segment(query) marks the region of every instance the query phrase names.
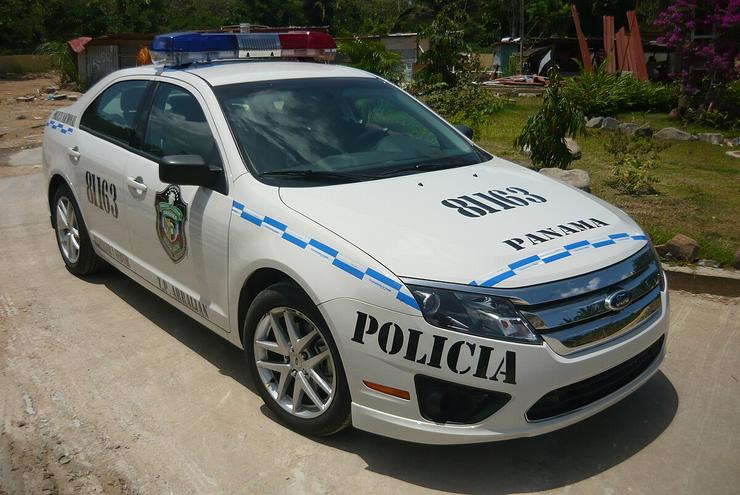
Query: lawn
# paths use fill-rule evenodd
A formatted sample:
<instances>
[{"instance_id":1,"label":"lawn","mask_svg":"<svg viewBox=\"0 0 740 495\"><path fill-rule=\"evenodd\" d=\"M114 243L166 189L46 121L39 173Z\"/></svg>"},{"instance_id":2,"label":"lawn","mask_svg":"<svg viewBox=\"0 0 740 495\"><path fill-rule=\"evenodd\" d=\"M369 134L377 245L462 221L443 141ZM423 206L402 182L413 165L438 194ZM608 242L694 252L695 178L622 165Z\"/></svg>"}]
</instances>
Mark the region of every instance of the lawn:
<instances>
[{"instance_id":1,"label":"lawn","mask_svg":"<svg viewBox=\"0 0 740 495\"><path fill-rule=\"evenodd\" d=\"M677 233L682 233L696 239L700 246L700 257L715 260L727 265L732 265L736 249L740 246L740 160L724 154L728 148L701 142L674 142L662 152L659 164L653 172L659 179L656 195L631 196L619 193L607 184L610 174L610 156L604 149L603 131L589 130L577 139L582 148L582 159L573 163L571 167L585 169L590 173L593 193L625 210L650 234L656 243L663 243ZM536 111L541 102L541 98L517 98L515 103L508 106L493 118L492 122L481 129L477 142L492 153L520 164L529 165L529 160L514 149L512 143L529 116ZM655 131L667 126L682 127L678 123L668 120L665 115L634 113L621 115L619 121L650 122ZM710 129L689 126L688 131L704 132Z\"/></svg>"}]
</instances>

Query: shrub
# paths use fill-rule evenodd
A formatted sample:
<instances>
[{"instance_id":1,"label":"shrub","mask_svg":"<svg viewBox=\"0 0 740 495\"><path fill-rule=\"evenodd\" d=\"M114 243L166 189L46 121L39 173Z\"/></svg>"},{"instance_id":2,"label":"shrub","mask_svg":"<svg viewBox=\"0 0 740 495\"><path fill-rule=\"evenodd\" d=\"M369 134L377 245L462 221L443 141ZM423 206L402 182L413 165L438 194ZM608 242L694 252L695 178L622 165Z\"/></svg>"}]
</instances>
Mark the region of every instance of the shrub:
<instances>
[{"instance_id":1,"label":"shrub","mask_svg":"<svg viewBox=\"0 0 740 495\"><path fill-rule=\"evenodd\" d=\"M611 178L607 183L622 193L633 195L651 194L656 192L654 185L658 182L657 178L649 172L657 165L660 152L666 148L666 144L658 143L651 139L628 136L620 133L612 133L607 139L604 146L606 151L612 156L613 162L611 170Z\"/></svg>"},{"instance_id":2,"label":"shrub","mask_svg":"<svg viewBox=\"0 0 740 495\"><path fill-rule=\"evenodd\" d=\"M548 74L550 78L549 85L545 91L542 105L536 113L529 117L521 133L515 140L514 144L521 150L529 149L531 159L535 168L552 167L567 169L571 162L577 158L570 153L564 141L567 136L574 137L584 129L584 117L582 113L572 101L564 96L560 77L556 70L551 69Z\"/></svg>"},{"instance_id":3,"label":"shrub","mask_svg":"<svg viewBox=\"0 0 740 495\"><path fill-rule=\"evenodd\" d=\"M411 89L421 100L449 121L455 124L465 124L471 127L476 135L480 132L480 128L490 121L492 117L502 109L504 105L503 100L492 92L477 84L460 84L454 87L449 87L444 82L431 85L423 85L415 84Z\"/></svg>"},{"instance_id":4,"label":"shrub","mask_svg":"<svg viewBox=\"0 0 740 495\"><path fill-rule=\"evenodd\" d=\"M630 74L611 73L607 72L607 62L604 61L589 72L581 71L580 75L574 77L565 82L563 91L567 98L571 100L587 116L604 116L613 115L625 111L669 111L677 105L677 90L675 86L638 80Z\"/></svg>"},{"instance_id":5,"label":"shrub","mask_svg":"<svg viewBox=\"0 0 740 495\"><path fill-rule=\"evenodd\" d=\"M340 52L348 56L351 60L347 65L373 73L390 81L396 84L400 83L404 77L401 58L401 54L387 50L380 42L371 42L359 39L353 41L341 43L339 47Z\"/></svg>"},{"instance_id":6,"label":"shrub","mask_svg":"<svg viewBox=\"0 0 740 495\"><path fill-rule=\"evenodd\" d=\"M48 56L51 62L52 67L56 72L59 79L60 86L68 84L77 80L77 68L75 58L72 52L66 42L61 42L52 41L43 43L36 48L36 53Z\"/></svg>"}]
</instances>

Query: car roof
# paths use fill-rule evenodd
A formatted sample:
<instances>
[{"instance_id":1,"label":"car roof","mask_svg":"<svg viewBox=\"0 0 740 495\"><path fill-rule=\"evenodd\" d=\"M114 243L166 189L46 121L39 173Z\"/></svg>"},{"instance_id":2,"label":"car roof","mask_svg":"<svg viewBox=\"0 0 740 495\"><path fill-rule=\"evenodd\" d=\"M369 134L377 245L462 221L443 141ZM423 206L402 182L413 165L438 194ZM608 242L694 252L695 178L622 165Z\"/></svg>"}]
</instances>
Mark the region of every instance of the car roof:
<instances>
[{"instance_id":1,"label":"car roof","mask_svg":"<svg viewBox=\"0 0 740 495\"><path fill-rule=\"evenodd\" d=\"M189 73L200 77L213 86L218 86L238 83L275 80L310 78L343 77L376 78L373 74L360 70L340 65L306 62L242 61L223 61L200 64L195 64L182 68L171 68L157 69L151 65L118 71L120 75L145 75L149 76L160 74L176 78L178 73Z\"/></svg>"}]
</instances>

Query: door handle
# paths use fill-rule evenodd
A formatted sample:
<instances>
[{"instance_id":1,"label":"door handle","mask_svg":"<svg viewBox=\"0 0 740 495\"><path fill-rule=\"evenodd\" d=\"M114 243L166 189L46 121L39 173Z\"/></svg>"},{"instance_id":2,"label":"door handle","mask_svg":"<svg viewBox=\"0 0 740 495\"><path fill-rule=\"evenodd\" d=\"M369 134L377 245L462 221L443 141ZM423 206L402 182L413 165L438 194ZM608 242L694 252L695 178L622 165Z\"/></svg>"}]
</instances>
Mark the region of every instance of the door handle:
<instances>
[{"instance_id":1,"label":"door handle","mask_svg":"<svg viewBox=\"0 0 740 495\"><path fill-rule=\"evenodd\" d=\"M135 177L137 178L129 177L126 178L126 182L129 187L141 193L147 192L147 186L143 183L143 179L141 176Z\"/></svg>"},{"instance_id":2,"label":"door handle","mask_svg":"<svg viewBox=\"0 0 740 495\"><path fill-rule=\"evenodd\" d=\"M68 154L73 161L77 162L79 159L81 155L78 145L73 147L69 147L68 150Z\"/></svg>"}]
</instances>

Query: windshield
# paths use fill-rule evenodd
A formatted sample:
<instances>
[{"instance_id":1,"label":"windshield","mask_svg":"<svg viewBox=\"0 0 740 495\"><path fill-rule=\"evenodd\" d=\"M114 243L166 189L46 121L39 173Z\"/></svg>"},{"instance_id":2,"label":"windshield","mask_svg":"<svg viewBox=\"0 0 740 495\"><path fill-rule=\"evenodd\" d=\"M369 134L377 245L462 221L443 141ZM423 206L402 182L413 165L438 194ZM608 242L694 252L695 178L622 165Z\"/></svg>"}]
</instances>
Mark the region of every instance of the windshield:
<instances>
[{"instance_id":1,"label":"windshield","mask_svg":"<svg viewBox=\"0 0 740 495\"><path fill-rule=\"evenodd\" d=\"M217 87L215 91L243 156L257 176L270 183L277 181L292 186L297 182L326 183L367 180L434 169L475 164L489 158L430 111L390 84L376 78L324 78L286 80L239 84Z\"/></svg>"}]
</instances>

